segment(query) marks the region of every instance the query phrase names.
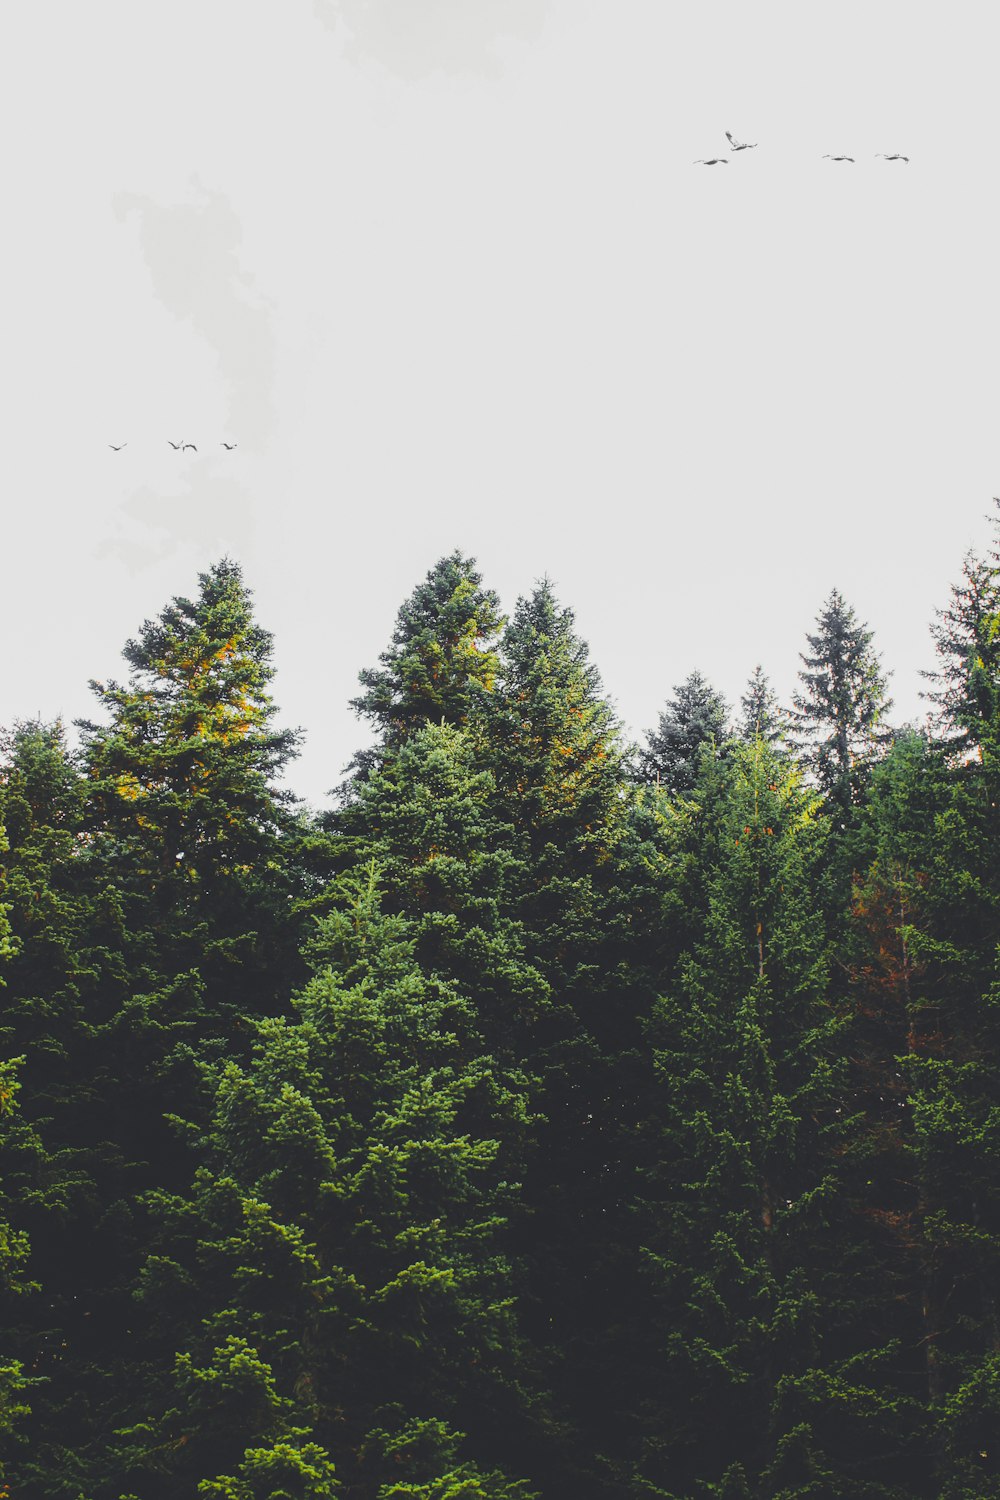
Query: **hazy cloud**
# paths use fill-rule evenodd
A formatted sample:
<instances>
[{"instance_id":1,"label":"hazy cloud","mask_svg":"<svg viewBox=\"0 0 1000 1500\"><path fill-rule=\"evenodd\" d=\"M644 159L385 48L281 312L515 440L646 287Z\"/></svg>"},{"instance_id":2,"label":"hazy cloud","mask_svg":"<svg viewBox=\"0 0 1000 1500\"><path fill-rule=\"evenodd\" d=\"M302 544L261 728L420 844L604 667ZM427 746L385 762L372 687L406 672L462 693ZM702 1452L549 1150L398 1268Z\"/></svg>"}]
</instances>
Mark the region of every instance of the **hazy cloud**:
<instances>
[{"instance_id":1,"label":"hazy cloud","mask_svg":"<svg viewBox=\"0 0 1000 1500\"><path fill-rule=\"evenodd\" d=\"M326 25L346 35L345 54L351 58L373 58L404 79L417 80L439 70L452 74L478 74L497 77L504 69L503 43L532 41L540 34L551 0L314 0L315 12Z\"/></svg>"},{"instance_id":2,"label":"hazy cloud","mask_svg":"<svg viewBox=\"0 0 1000 1500\"><path fill-rule=\"evenodd\" d=\"M274 424L273 392L275 365L275 342L271 308L255 288L253 277L241 268L239 253L242 235L239 216L225 193L197 188L197 201L165 204L132 192L120 192L112 200L119 221L138 215L140 244L157 298L174 317L188 321L216 352L225 389L229 433L234 434L243 448L260 451Z\"/></svg>"},{"instance_id":3,"label":"hazy cloud","mask_svg":"<svg viewBox=\"0 0 1000 1500\"><path fill-rule=\"evenodd\" d=\"M230 478L210 473L216 461L205 459L189 488L167 492L149 487L139 488L112 513L107 534L95 552L97 559L116 558L133 573L176 553L186 551L244 554L249 547L253 528L250 497L242 485Z\"/></svg>"}]
</instances>

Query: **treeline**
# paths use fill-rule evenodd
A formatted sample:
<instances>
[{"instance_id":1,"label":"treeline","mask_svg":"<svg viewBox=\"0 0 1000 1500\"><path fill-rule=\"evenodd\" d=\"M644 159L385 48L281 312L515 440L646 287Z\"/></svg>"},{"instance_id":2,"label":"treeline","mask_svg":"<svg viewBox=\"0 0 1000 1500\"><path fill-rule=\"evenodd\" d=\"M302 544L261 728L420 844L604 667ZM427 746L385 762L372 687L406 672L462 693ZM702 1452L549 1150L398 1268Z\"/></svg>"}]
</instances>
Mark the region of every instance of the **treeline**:
<instances>
[{"instance_id":1,"label":"treeline","mask_svg":"<svg viewBox=\"0 0 1000 1500\"><path fill-rule=\"evenodd\" d=\"M469 558L441 559L401 608L391 641L354 702L375 738L353 761L333 812L310 814L280 784L300 736L275 726L270 646L237 565L223 560L126 644L127 681L92 684L100 711L71 744L60 723L16 723L0 745L0 1069L1 1493L15 1500L806 1500L1000 1497L1000 556L971 556L934 630L933 730L892 728L884 674L869 631L834 591L807 639L798 695L783 709L758 670L735 713L697 672L674 690L644 747L627 744L569 611L544 582L506 618Z\"/></svg>"}]
</instances>

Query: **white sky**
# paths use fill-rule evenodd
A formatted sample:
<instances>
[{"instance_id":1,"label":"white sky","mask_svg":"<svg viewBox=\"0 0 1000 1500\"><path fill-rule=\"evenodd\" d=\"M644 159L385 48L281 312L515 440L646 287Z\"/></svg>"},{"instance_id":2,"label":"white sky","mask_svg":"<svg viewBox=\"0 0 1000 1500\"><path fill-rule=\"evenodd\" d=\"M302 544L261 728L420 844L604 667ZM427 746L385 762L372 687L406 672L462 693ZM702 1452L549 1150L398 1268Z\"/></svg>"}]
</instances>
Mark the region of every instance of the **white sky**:
<instances>
[{"instance_id":1,"label":"white sky","mask_svg":"<svg viewBox=\"0 0 1000 1500\"><path fill-rule=\"evenodd\" d=\"M928 626L970 546L986 544L991 494L1000 492L1000 284L995 216L1000 11L977 3L683 3L671 0L170 0L6 0L0 20L0 123L6 145L2 261L3 487L0 718L90 714L89 677L125 676L121 644L223 552L241 560L263 625L275 633L280 720L309 732L290 784L318 804L366 733L347 707L359 671L385 649L399 604L443 552L471 551L508 608L546 572L571 607L627 727L650 728L671 689L696 667L733 700L759 660L783 696L791 692L806 631L833 585L874 628L902 719L919 714L919 668L933 665ZM760 145L711 170L691 163L726 151L725 129ZM196 442L199 454L175 455L166 439ZM899 149L910 165L874 158ZM846 150L855 166L820 159Z\"/></svg>"}]
</instances>

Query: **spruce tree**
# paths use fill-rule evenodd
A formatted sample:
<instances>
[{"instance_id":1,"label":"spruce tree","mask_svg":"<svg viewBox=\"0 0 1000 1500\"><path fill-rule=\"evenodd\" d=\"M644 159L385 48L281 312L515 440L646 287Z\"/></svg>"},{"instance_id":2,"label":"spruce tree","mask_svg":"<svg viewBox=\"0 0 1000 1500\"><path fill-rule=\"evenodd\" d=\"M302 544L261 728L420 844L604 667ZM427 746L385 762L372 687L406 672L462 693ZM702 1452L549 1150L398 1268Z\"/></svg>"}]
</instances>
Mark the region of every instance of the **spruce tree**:
<instances>
[{"instance_id":1,"label":"spruce tree","mask_svg":"<svg viewBox=\"0 0 1000 1500\"><path fill-rule=\"evenodd\" d=\"M675 820L676 868L688 909L697 903L697 930L667 981L647 1027L659 1092L644 1128L645 1163L638 1209L643 1237L643 1276L649 1300L645 1317L630 1329L636 1384L631 1395L637 1416L632 1493L670 1497L721 1494L767 1500L815 1495L890 1495L892 1485L869 1480L852 1449L871 1449L869 1426L879 1422L843 1355L840 1256L838 1147L844 1093L838 1075L843 1019L831 999L829 939L817 893L826 832L817 799L788 761L761 739L734 748L725 761L703 760L695 797ZM695 853L694 869L683 857L686 847Z\"/></svg>"},{"instance_id":2,"label":"spruce tree","mask_svg":"<svg viewBox=\"0 0 1000 1500\"><path fill-rule=\"evenodd\" d=\"M55 1473L68 1488L101 1495L113 1481L108 1469L108 1441L139 1380L142 1327L131 1295L147 1232L141 1196L146 1189L187 1181L190 1164L165 1119L168 1111L196 1109L198 1069L207 1057L245 1050L249 1017L282 1008L297 972L300 825L273 780L294 750L296 735L270 728L270 636L256 625L239 568L226 560L202 576L196 599L177 598L124 649L132 671L127 684L93 685L110 722L84 724L80 768L68 760L59 734L36 728L14 737L3 795L18 832L11 853L21 948L11 976L24 1003L14 1014L15 1033L30 1029L34 1039L24 1073L26 1106L46 1145L46 1168L27 1201L36 1264L47 1295L38 1304L49 1325L41 1330L45 1384L35 1406L33 1442L16 1477L26 1495Z\"/></svg>"},{"instance_id":3,"label":"spruce tree","mask_svg":"<svg viewBox=\"0 0 1000 1500\"><path fill-rule=\"evenodd\" d=\"M350 765L362 780L384 755L399 746L412 731L434 721L464 726L485 692L491 690L498 663L494 647L497 635L504 623L496 593L484 588L475 561L457 551L439 560L400 608L389 648L380 655L380 667L361 670L359 680L365 690L350 705L371 723L377 735L376 746L358 753Z\"/></svg>"},{"instance_id":4,"label":"spruce tree","mask_svg":"<svg viewBox=\"0 0 1000 1500\"><path fill-rule=\"evenodd\" d=\"M749 744L760 738L775 747L786 743L790 726L787 714L782 710L768 678L759 664L753 671L741 700L741 715L738 728L738 736Z\"/></svg>"},{"instance_id":5,"label":"spruce tree","mask_svg":"<svg viewBox=\"0 0 1000 1500\"><path fill-rule=\"evenodd\" d=\"M552 1385L565 1430L563 1443L553 1443L533 1477L547 1496L590 1494L594 1485L594 1454L614 1440L616 1406L601 1399L601 1376L623 1286L615 1256L626 1206L621 1153L631 1109L619 1060L638 1034L620 971L626 944L618 859L627 824L623 747L616 721L571 610L560 605L548 580L518 602L501 644L501 670L487 706L484 754L495 779L500 818L511 828L512 912L523 934L525 956L547 983L544 1005L520 1031L521 1056L534 1082L533 1105L540 1118L530 1153L517 1229L527 1323L543 1361L543 1382Z\"/></svg>"},{"instance_id":6,"label":"spruce tree","mask_svg":"<svg viewBox=\"0 0 1000 1500\"><path fill-rule=\"evenodd\" d=\"M713 745L718 749L726 738L729 708L723 697L709 684L700 672L696 671L677 687L660 716L657 728L649 733L647 746L639 758L640 771L645 780L655 782L676 796L690 795L697 778L700 753L706 746Z\"/></svg>"},{"instance_id":7,"label":"spruce tree","mask_svg":"<svg viewBox=\"0 0 1000 1500\"><path fill-rule=\"evenodd\" d=\"M526 1127L523 1100L502 1081L482 1044L474 1005L455 986L424 971L416 956L417 928L406 916L385 914L377 869L344 875L309 949L316 975L296 999L292 1016L258 1022L252 1059L206 1070L213 1106L209 1128L196 1131L200 1168L189 1194L152 1193L149 1205L165 1231L163 1248L150 1255L140 1287L152 1331L147 1402L122 1434L115 1459L142 1500L182 1493L256 1497L280 1473L295 1472L295 1495L348 1494L359 1497L468 1495L486 1500L529 1500L506 1436L519 1406L516 1323L502 1234L516 1189L510 1148Z\"/></svg>"},{"instance_id":8,"label":"spruce tree","mask_svg":"<svg viewBox=\"0 0 1000 1500\"><path fill-rule=\"evenodd\" d=\"M887 681L872 645L873 634L835 588L819 611L816 633L807 635L810 652L801 654L803 668L799 673L802 689L793 696L794 719L800 733L800 748L818 784L845 824L849 822L866 786L879 750L886 740L885 718L892 702L887 696Z\"/></svg>"},{"instance_id":9,"label":"spruce tree","mask_svg":"<svg viewBox=\"0 0 1000 1500\"><path fill-rule=\"evenodd\" d=\"M297 946L297 929L290 910L303 889L294 869L302 830L290 810L293 797L276 783L295 751L299 732L272 728L276 710L270 695L272 637L254 621L251 595L236 564L225 559L200 576L197 598L177 597L123 649L132 670L128 684L91 684L111 722L81 724L96 856L112 870L155 973L162 977L161 998L148 1001L156 1009L165 1005L175 1037L230 1031L246 1015L280 1007ZM160 1028L152 1013L131 1018L133 1026Z\"/></svg>"},{"instance_id":10,"label":"spruce tree","mask_svg":"<svg viewBox=\"0 0 1000 1500\"><path fill-rule=\"evenodd\" d=\"M963 560L961 581L953 588L949 606L939 611L931 630L939 663L935 671L924 674L934 685L927 695L934 706L936 727L954 751L961 754L979 750L981 739L997 716L996 685L1000 672L1000 630L996 627L1000 611L1000 569L994 559L982 558L971 552Z\"/></svg>"}]
</instances>

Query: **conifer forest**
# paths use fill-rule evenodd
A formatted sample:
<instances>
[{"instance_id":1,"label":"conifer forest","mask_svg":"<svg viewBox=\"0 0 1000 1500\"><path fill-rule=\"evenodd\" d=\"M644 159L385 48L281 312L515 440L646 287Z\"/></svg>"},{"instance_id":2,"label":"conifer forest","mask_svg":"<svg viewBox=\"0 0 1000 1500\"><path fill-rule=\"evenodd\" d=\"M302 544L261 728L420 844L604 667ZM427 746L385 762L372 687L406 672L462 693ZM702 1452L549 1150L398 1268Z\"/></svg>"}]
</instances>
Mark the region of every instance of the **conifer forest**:
<instances>
[{"instance_id":1,"label":"conifer forest","mask_svg":"<svg viewBox=\"0 0 1000 1500\"><path fill-rule=\"evenodd\" d=\"M380 660L360 671L358 750L326 812L307 810L281 783L300 742L271 697L272 645L239 564L223 558L127 639L121 681L94 682L92 721L12 723L0 741L0 1267L0 1494L7 1500L933 1500L983 1500L1000 1491L1000 551L996 529L965 560L927 638L926 723L897 724L877 640L836 589L801 626L799 690L782 704L759 668L733 706L698 672L662 690L663 713L641 744L625 735L567 605L546 580L507 613L472 559L457 551L436 563L401 606Z\"/></svg>"}]
</instances>

